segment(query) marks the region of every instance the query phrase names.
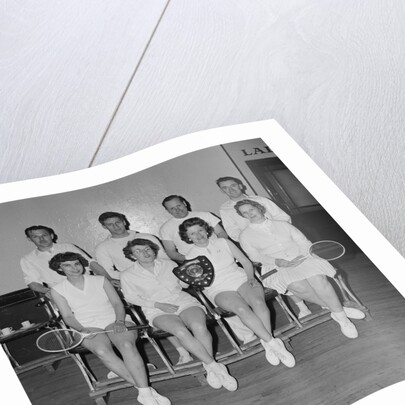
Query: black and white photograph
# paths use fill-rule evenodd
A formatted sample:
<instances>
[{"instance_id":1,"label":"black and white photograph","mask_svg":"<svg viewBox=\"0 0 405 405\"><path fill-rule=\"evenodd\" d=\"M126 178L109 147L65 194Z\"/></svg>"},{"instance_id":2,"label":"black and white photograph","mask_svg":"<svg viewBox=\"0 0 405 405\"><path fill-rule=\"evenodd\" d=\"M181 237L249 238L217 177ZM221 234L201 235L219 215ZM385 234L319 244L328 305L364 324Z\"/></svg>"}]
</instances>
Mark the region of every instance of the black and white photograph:
<instances>
[{"instance_id":1,"label":"black and white photograph","mask_svg":"<svg viewBox=\"0 0 405 405\"><path fill-rule=\"evenodd\" d=\"M245 136L205 146L189 146L189 152L172 155L173 144L151 148L155 160L153 164L140 155L125 158L126 174L112 180L102 175L92 185L64 188L64 176L54 177L47 193L15 199L0 204L2 270L0 274L0 342L7 359L32 405L59 404L127 405L137 403L148 405L215 404L255 405L260 404L352 404L404 380L405 348L405 299L386 276L385 269L396 270L388 256L383 269L374 262L367 238L379 238L373 234L358 236L362 230L354 220L352 228L339 219L352 217L354 211L345 215L343 194L322 187L322 171L307 176L304 161L296 160L293 168L285 158L292 148L277 154L270 137L256 136L242 126ZM342 204L339 212L323 205L323 197ZM190 145L191 137L174 141ZM312 178L305 186L300 178ZM381 243L381 254L389 253Z\"/></svg>"}]
</instances>

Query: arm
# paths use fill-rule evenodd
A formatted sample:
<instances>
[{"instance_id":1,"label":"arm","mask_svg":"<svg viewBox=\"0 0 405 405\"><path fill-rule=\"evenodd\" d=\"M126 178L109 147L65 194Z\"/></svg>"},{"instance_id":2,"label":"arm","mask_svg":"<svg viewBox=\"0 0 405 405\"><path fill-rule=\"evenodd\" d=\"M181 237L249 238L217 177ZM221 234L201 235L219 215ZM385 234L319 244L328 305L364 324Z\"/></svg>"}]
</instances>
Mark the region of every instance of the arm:
<instances>
[{"instance_id":1,"label":"arm","mask_svg":"<svg viewBox=\"0 0 405 405\"><path fill-rule=\"evenodd\" d=\"M51 294L53 301L58 308L66 324L71 327L80 332L85 331L85 328L79 322L75 317L66 299L52 288Z\"/></svg>"},{"instance_id":2,"label":"arm","mask_svg":"<svg viewBox=\"0 0 405 405\"><path fill-rule=\"evenodd\" d=\"M28 284L28 287L32 290L36 292L44 294L46 297L50 299L51 297L51 292L50 294L51 289L47 287L46 287L41 283L36 282L32 282Z\"/></svg>"},{"instance_id":3,"label":"arm","mask_svg":"<svg viewBox=\"0 0 405 405\"><path fill-rule=\"evenodd\" d=\"M104 249L102 244L101 244L96 247L95 254L97 261L97 262L102 269L107 273L108 277L104 274L102 273L96 273L104 276L108 279L116 279L117 275L115 271L114 270L114 264L110 256L106 250ZM96 269L95 272L99 271L101 269Z\"/></svg>"},{"instance_id":4,"label":"arm","mask_svg":"<svg viewBox=\"0 0 405 405\"><path fill-rule=\"evenodd\" d=\"M122 291L126 300L130 303L141 307L145 307L154 308L156 301L149 299L138 294L138 290L136 285L131 278L131 277L126 275L124 270L121 276L121 285Z\"/></svg>"},{"instance_id":5,"label":"arm","mask_svg":"<svg viewBox=\"0 0 405 405\"><path fill-rule=\"evenodd\" d=\"M180 263L184 262L185 258L185 256L181 254L177 251L176 247L173 241L169 240L162 240L162 242L168 256L173 260Z\"/></svg>"},{"instance_id":6,"label":"arm","mask_svg":"<svg viewBox=\"0 0 405 405\"><path fill-rule=\"evenodd\" d=\"M244 255L240 249L236 247L237 246L230 241L228 240L226 241L234 257L242 266L247 275L249 281L254 279L254 271L253 266L250 260Z\"/></svg>"},{"instance_id":7,"label":"arm","mask_svg":"<svg viewBox=\"0 0 405 405\"><path fill-rule=\"evenodd\" d=\"M214 228L214 232L218 238L223 238L228 239L228 235L220 224L218 223Z\"/></svg>"},{"instance_id":8,"label":"arm","mask_svg":"<svg viewBox=\"0 0 405 405\"><path fill-rule=\"evenodd\" d=\"M109 273L104 269L104 267L94 260L92 260L89 265L90 269L92 270L94 274L104 276L112 285L116 287L120 287L120 281L111 277Z\"/></svg>"},{"instance_id":9,"label":"arm","mask_svg":"<svg viewBox=\"0 0 405 405\"><path fill-rule=\"evenodd\" d=\"M225 210L220 210L220 216L222 221L223 227L224 227L227 234L231 238L236 241L239 241L239 235L241 231L241 230L238 225L234 220L230 214Z\"/></svg>"},{"instance_id":10,"label":"arm","mask_svg":"<svg viewBox=\"0 0 405 405\"><path fill-rule=\"evenodd\" d=\"M31 265L29 261L24 258L22 258L20 262L21 268L24 276L24 280L28 287L32 290L39 293L45 294L49 298L51 299L50 288L44 286L41 280L41 277L37 270Z\"/></svg>"},{"instance_id":11,"label":"arm","mask_svg":"<svg viewBox=\"0 0 405 405\"><path fill-rule=\"evenodd\" d=\"M125 309L123 304L120 298L114 288L112 284L106 279L104 281L103 287L112 306L113 306L116 317L114 324L114 328L113 326L114 333L121 333L127 331L125 324Z\"/></svg>"}]
</instances>

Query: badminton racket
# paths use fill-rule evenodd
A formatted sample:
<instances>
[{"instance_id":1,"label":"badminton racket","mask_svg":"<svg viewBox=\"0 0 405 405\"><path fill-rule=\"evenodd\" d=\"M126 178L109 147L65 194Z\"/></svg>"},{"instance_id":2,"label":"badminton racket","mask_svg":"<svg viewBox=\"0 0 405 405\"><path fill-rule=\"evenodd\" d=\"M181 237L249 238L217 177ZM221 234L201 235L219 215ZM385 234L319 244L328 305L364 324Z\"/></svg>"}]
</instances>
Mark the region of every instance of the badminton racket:
<instances>
[{"instance_id":1,"label":"badminton racket","mask_svg":"<svg viewBox=\"0 0 405 405\"><path fill-rule=\"evenodd\" d=\"M341 257L345 254L345 247L340 243L335 241L329 240L322 240L311 244L306 255L300 259L303 260L309 257L320 258L325 260L330 261L336 260ZM261 276L261 281L278 271L274 269L266 273Z\"/></svg>"},{"instance_id":2,"label":"badminton racket","mask_svg":"<svg viewBox=\"0 0 405 405\"><path fill-rule=\"evenodd\" d=\"M53 329L39 336L36 342L37 347L42 351L51 353L64 352L75 348L81 344L85 338L93 337L99 334L112 333L115 331L111 330L107 330L88 333L82 333L72 329L63 329ZM148 328L148 325L134 325L132 326L127 326L127 330L136 330Z\"/></svg>"}]
</instances>

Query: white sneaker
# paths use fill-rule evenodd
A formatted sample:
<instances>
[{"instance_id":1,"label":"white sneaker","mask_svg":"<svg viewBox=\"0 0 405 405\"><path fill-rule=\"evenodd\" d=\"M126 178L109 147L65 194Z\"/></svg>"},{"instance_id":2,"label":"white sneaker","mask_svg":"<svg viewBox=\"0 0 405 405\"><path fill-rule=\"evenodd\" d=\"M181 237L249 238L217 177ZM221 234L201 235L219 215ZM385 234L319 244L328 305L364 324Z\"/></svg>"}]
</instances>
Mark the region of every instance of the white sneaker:
<instances>
[{"instance_id":1,"label":"white sneaker","mask_svg":"<svg viewBox=\"0 0 405 405\"><path fill-rule=\"evenodd\" d=\"M115 372L111 371L107 374L107 379L111 379L119 377Z\"/></svg>"},{"instance_id":2,"label":"white sneaker","mask_svg":"<svg viewBox=\"0 0 405 405\"><path fill-rule=\"evenodd\" d=\"M304 318L304 317L312 314L312 313L309 309L309 308L305 307L307 308L300 309L300 310L298 314L298 319Z\"/></svg>"},{"instance_id":3,"label":"white sneaker","mask_svg":"<svg viewBox=\"0 0 405 405\"><path fill-rule=\"evenodd\" d=\"M203 363L203 365L206 371L206 380L208 384L209 385L213 388L216 389L220 389L222 386L222 380L221 378L216 372L211 369L213 368L207 368L206 364Z\"/></svg>"},{"instance_id":4,"label":"white sneaker","mask_svg":"<svg viewBox=\"0 0 405 405\"><path fill-rule=\"evenodd\" d=\"M137 400L140 404L145 405L171 405L171 401L167 398L159 394L151 387L148 389L150 390L148 394L138 395Z\"/></svg>"},{"instance_id":5,"label":"white sneaker","mask_svg":"<svg viewBox=\"0 0 405 405\"><path fill-rule=\"evenodd\" d=\"M286 349L282 340L278 338L273 338L270 342L266 342L266 345L270 347L271 348L273 352L284 365L290 368L294 367L295 365L295 359L293 355Z\"/></svg>"},{"instance_id":6,"label":"white sneaker","mask_svg":"<svg viewBox=\"0 0 405 405\"><path fill-rule=\"evenodd\" d=\"M188 363L193 361L193 358L187 352L187 355L183 354L180 354L179 358L176 364L176 365L180 365Z\"/></svg>"},{"instance_id":7,"label":"white sneaker","mask_svg":"<svg viewBox=\"0 0 405 405\"><path fill-rule=\"evenodd\" d=\"M218 366L218 371L216 371L217 375L219 375L223 387L229 391L236 391L238 387L237 380L229 374L227 369L225 365L220 363L215 364Z\"/></svg>"},{"instance_id":8,"label":"white sneaker","mask_svg":"<svg viewBox=\"0 0 405 405\"><path fill-rule=\"evenodd\" d=\"M171 405L171 401L166 397L163 396L158 393L154 388L150 387L150 392L151 390L152 395L159 405Z\"/></svg>"},{"instance_id":9,"label":"white sneaker","mask_svg":"<svg viewBox=\"0 0 405 405\"><path fill-rule=\"evenodd\" d=\"M355 326L350 320L346 318L345 320L338 320L335 314L331 312L331 318L337 322L340 326L342 334L343 334L347 337L353 339L358 337L358 332Z\"/></svg>"},{"instance_id":10,"label":"white sneaker","mask_svg":"<svg viewBox=\"0 0 405 405\"><path fill-rule=\"evenodd\" d=\"M347 317L353 319L364 319L366 316L366 314L360 310L355 308L349 307L344 307L343 305L343 309Z\"/></svg>"},{"instance_id":11,"label":"white sneaker","mask_svg":"<svg viewBox=\"0 0 405 405\"><path fill-rule=\"evenodd\" d=\"M272 347L269 346L268 343L261 339L260 341L265 350L265 353L266 359L271 365L276 366L280 364L280 360L274 352L272 348Z\"/></svg>"},{"instance_id":12,"label":"white sneaker","mask_svg":"<svg viewBox=\"0 0 405 405\"><path fill-rule=\"evenodd\" d=\"M366 316L366 314L360 310L355 308L342 306L343 310L348 318L355 319L364 319ZM330 308L324 307L321 308L325 309L329 309Z\"/></svg>"}]
</instances>

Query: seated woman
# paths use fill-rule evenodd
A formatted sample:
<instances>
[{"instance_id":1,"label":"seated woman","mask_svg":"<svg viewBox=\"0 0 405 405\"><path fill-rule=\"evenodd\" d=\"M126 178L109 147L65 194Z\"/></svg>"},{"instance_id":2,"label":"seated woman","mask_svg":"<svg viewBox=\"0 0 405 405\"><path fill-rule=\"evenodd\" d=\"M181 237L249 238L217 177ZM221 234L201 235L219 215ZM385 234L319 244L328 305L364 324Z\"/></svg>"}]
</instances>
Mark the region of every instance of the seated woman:
<instances>
[{"instance_id":1,"label":"seated woman","mask_svg":"<svg viewBox=\"0 0 405 405\"><path fill-rule=\"evenodd\" d=\"M259 282L254 277L254 272L252 264L244 255L231 241L222 238L214 239L210 238L213 232L212 228L203 220L199 218L189 218L179 226L179 234L183 241L190 244L194 244L185 259L190 259L200 256L206 256L211 262L214 268L215 276L213 283L204 290L209 299L218 306L237 315L246 326L261 339L261 343L265 349L267 361L273 365L278 365L280 361L288 367L292 367L296 364L293 355L286 350L281 339L277 339L272 336L270 313L265 301L263 289ZM242 265L243 270L236 264L235 259Z\"/></svg>"},{"instance_id":2,"label":"seated woman","mask_svg":"<svg viewBox=\"0 0 405 405\"><path fill-rule=\"evenodd\" d=\"M136 337L136 331L128 331L126 326L133 325L129 322L125 322L125 309L112 284L102 276L84 275L84 268L88 266L88 261L78 253L67 252L55 255L49 262L49 267L61 275L66 276L66 280L52 287L51 294L66 324L79 332L88 333L103 330L113 330L113 333L100 334L84 339L82 345L92 352L111 370L136 387L139 392L137 399L142 405L170 405L170 400L158 394L153 388L149 387L144 363L135 345ZM112 344L119 350L122 355L123 361L114 352Z\"/></svg>"},{"instance_id":3,"label":"seated woman","mask_svg":"<svg viewBox=\"0 0 405 405\"><path fill-rule=\"evenodd\" d=\"M265 207L255 201L241 200L235 205L235 209L239 214L251 222L240 234L240 244L252 261L260 262L263 266L263 273L274 268L278 271L264 280L264 285L274 289L283 294L288 291L308 302L309 301L330 309L332 319L339 323L342 333L349 338L356 338L358 333L354 324L349 320L348 316L358 319L364 318L364 313L354 308L343 308L335 291L326 276L335 277L336 270L324 259L306 256L311 243L298 229L286 222L271 220L265 217Z\"/></svg>"},{"instance_id":4,"label":"seated woman","mask_svg":"<svg viewBox=\"0 0 405 405\"><path fill-rule=\"evenodd\" d=\"M195 298L183 291L179 281L171 271L178 265L170 260L156 259L160 247L149 240L137 238L128 243L123 250L126 257L136 263L121 274L121 286L125 297L127 301L141 307L146 317L153 326L176 336L185 348L202 362L207 374L207 381L210 386L216 389L223 387L230 391L234 391L238 388L236 380L228 374L225 365L216 362L213 356L212 337L206 326L206 317L203 307Z\"/></svg>"}]
</instances>

